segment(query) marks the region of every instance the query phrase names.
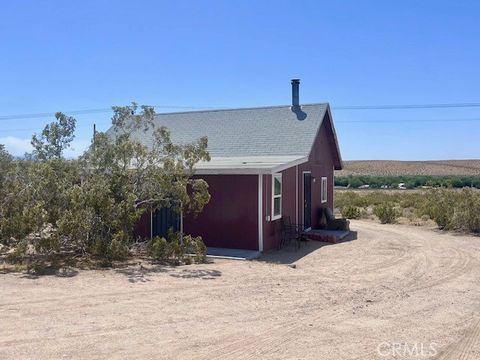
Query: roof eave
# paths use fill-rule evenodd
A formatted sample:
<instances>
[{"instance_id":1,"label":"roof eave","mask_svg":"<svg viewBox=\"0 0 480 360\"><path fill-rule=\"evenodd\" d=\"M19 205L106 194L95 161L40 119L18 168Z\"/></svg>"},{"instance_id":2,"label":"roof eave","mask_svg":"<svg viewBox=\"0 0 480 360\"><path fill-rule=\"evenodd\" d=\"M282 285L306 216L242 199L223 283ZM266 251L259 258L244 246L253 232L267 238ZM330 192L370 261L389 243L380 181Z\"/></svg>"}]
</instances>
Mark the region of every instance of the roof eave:
<instances>
[{"instance_id":1,"label":"roof eave","mask_svg":"<svg viewBox=\"0 0 480 360\"><path fill-rule=\"evenodd\" d=\"M195 175L254 175L267 174L271 174L271 168L215 168L210 169L195 169Z\"/></svg>"},{"instance_id":2,"label":"roof eave","mask_svg":"<svg viewBox=\"0 0 480 360\"><path fill-rule=\"evenodd\" d=\"M271 169L271 172L272 174L280 172L292 167L295 166L308 162L308 156L306 156L296 160L283 164L277 166Z\"/></svg>"},{"instance_id":3,"label":"roof eave","mask_svg":"<svg viewBox=\"0 0 480 360\"><path fill-rule=\"evenodd\" d=\"M250 167L220 167L202 168L198 168L194 171L196 175L249 175L270 174L274 174L283 171L287 169L304 163L308 161L308 156L300 157L294 160L281 164L271 166L267 166L261 167L262 166Z\"/></svg>"}]
</instances>

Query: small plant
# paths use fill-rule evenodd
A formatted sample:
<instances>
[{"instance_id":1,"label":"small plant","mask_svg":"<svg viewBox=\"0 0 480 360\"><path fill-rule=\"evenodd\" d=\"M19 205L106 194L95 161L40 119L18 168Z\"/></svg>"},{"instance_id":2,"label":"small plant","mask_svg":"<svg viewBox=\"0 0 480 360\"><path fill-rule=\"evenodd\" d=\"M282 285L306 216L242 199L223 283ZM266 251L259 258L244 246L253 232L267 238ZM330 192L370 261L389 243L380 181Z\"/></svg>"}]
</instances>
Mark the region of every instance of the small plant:
<instances>
[{"instance_id":1,"label":"small plant","mask_svg":"<svg viewBox=\"0 0 480 360\"><path fill-rule=\"evenodd\" d=\"M374 213L379 219L382 224L391 224L396 222L396 220L399 216L400 215L397 209L395 209L392 205L388 204L380 204L382 205L377 205L374 209Z\"/></svg>"},{"instance_id":2,"label":"small plant","mask_svg":"<svg viewBox=\"0 0 480 360\"><path fill-rule=\"evenodd\" d=\"M195 261L198 263L205 263L206 261L206 254L207 248L202 239L199 235L198 237L193 238L194 245Z\"/></svg>"},{"instance_id":3,"label":"small plant","mask_svg":"<svg viewBox=\"0 0 480 360\"><path fill-rule=\"evenodd\" d=\"M361 216L361 211L358 207L354 206L346 206L342 208L341 212L342 216L348 219L359 219Z\"/></svg>"},{"instance_id":4,"label":"small plant","mask_svg":"<svg viewBox=\"0 0 480 360\"><path fill-rule=\"evenodd\" d=\"M158 236L153 238L149 244L148 249L149 256L150 256L154 259L160 261L166 261L170 256L170 252L169 245L166 239Z\"/></svg>"},{"instance_id":5,"label":"small plant","mask_svg":"<svg viewBox=\"0 0 480 360\"><path fill-rule=\"evenodd\" d=\"M456 192L452 190L440 189L436 189L426 194L425 200L417 212L421 215L426 215L436 223L440 229L450 230L454 228L453 221L454 210L459 197Z\"/></svg>"},{"instance_id":6,"label":"small plant","mask_svg":"<svg viewBox=\"0 0 480 360\"><path fill-rule=\"evenodd\" d=\"M121 231L114 235L112 240L109 245L108 252L109 258L112 260L122 261L127 259L129 255L129 249L127 245L127 238L126 234Z\"/></svg>"},{"instance_id":7,"label":"small plant","mask_svg":"<svg viewBox=\"0 0 480 360\"><path fill-rule=\"evenodd\" d=\"M196 263L203 263L206 259L206 247L201 237L194 237L187 235L181 237L180 233L176 233L170 230L168 238L168 242L164 237L156 237L151 240L148 246L148 253L153 259L166 262L167 261L177 264L181 263L190 264L192 261L191 257L186 256L192 254Z\"/></svg>"},{"instance_id":8,"label":"small plant","mask_svg":"<svg viewBox=\"0 0 480 360\"><path fill-rule=\"evenodd\" d=\"M22 264L26 258L27 254L28 246L28 244L26 240L22 240L17 243L13 250L14 251L9 252L6 258L6 261L11 264Z\"/></svg>"},{"instance_id":9,"label":"small plant","mask_svg":"<svg viewBox=\"0 0 480 360\"><path fill-rule=\"evenodd\" d=\"M452 222L453 228L457 230L475 233L480 233L480 196L471 189L462 189L462 192L458 194L454 213L452 218Z\"/></svg>"}]
</instances>

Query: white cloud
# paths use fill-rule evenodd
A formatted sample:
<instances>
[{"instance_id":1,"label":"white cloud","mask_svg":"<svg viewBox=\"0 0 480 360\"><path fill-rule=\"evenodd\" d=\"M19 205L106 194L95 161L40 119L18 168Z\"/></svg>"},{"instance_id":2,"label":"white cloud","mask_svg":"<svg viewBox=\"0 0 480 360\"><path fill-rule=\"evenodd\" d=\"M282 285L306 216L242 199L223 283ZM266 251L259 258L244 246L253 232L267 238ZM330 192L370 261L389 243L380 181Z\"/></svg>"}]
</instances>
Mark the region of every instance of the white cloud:
<instances>
[{"instance_id":1,"label":"white cloud","mask_svg":"<svg viewBox=\"0 0 480 360\"><path fill-rule=\"evenodd\" d=\"M30 143L30 139L24 139L12 136L8 136L0 138L0 144L4 144L6 149L12 156L23 156L27 152L32 152L32 147Z\"/></svg>"},{"instance_id":2,"label":"white cloud","mask_svg":"<svg viewBox=\"0 0 480 360\"><path fill-rule=\"evenodd\" d=\"M31 152L33 149L30 142L30 139L23 139L18 137L10 136L5 137L0 137L0 144L4 144L6 149L12 156L23 156L27 152ZM65 150L65 157L70 158L75 158L82 154L87 149L90 144L90 140L75 139L71 144L69 148Z\"/></svg>"}]
</instances>

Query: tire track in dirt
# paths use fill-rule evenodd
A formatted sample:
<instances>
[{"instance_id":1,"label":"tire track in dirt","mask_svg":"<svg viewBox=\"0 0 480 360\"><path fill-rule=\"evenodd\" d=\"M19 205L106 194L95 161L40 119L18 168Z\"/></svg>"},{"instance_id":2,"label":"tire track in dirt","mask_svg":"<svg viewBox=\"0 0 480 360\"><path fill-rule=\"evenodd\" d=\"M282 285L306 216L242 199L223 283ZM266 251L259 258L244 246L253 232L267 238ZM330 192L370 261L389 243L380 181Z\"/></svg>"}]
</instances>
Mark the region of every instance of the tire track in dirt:
<instances>
[{"instance_id":1,"label":"tire track in dirt","mask_svg":"<svg viewBox=\"0 0 480 360\"><path fill-rule=\"evenodd\" d=\"M417 291L429 288L452 280L463 275L473 267L472 260L474 260L471 254L456 248L456 244L440 247L436 243L433 247L427 231L421 235L413 233L406 234L401 230L393 228L386 228L384 231L405 238L403 241L408 243L412 238L421 246L409 247L409 250L415 250L415 252L409 251L415 258L422 257L423 266L414 268L410 274L409 281L406 285L405 290L413 291ZM444 269L444 266L439 266L445 274L439 276L434 270L439 270L431 265L434 264L433 260L441 257L447 250L455 255L448 257L448 261L446 265L447 269Z\"/></svg>"},{"instance_id":2,"label":"tire track in dirt","mask_svg":"<svg viewBox=\"0 0 480 360\"><path fill-rule=\"evenodd\" d=\"M166 333L154 346L157 351L170 349L170 358L234 359L295 358L333 357L363 360L377 358L375 341L387 334L398 334L391 322L392 318L383 308L393 306L396 320L404 315L413 317L438 314L441 301L429 306L427 296L438 293L440 289L412 295L424 300L419 307L400 305L402 289L413 293L447 283L472 270L479 260L467 251L473 246L457 248L457 244L449 239L428 239L428 233L410 234L407 228L360 224L361 236L358 243L347 243L337 248L329 247L324 255L321 251L297 263L297 269L288 269L283 265L271 265L255 269L257 278L252 277L249 268L240 276L232 276L227 267L218 267L226 276L220 280L207 282L196 279L180 279L173 284L126 286L119 291L116 284L107 287L97 286L82 292L89 308L105 304L114 299L124 306L143 297L148 297L150 307L156 301L170 297L172 293L184 291L188 294L178 298L179 302L191 302L208 285L208 299L221 298L219 309L212 308L208 313L197 312L200 308L196 305L188 310L189 318L177 312L164 318L143 318L143 314L134 315L123 322L104 324L108 316L102 317L100 323L90 326L82 321L66 336L56 327L44 337L34 337L44 323L42 306L47 300L49 308L59 307L62 312L72 305L72 300L78 300L78 295L74 297L68 292L57 292L65 296L52 298L55 294L44 292L50 299L33 299L33 308L28 315L43 318L32 326L24 326L28 330L23 339L15 339L8 334L9 329L3 332L7 337L3 345L24 350L24 346L47 347L56 342L63 348L79 339L76 344L88 343L98 336L121 339L137 333ZM461 340L450 345L441 355L452 355L441 359L472 359L471 349L475 349L479 336L480 323L465 316L466 311L459 311L462 316L446 323L453 324L458 331L468 328ZM358 320L375 318L383 321L371 323L377 331L354 330ZM375 296L373 303L378 302L381 309L365 307L352 317L352 308L364 304L369 295ZM18 302L9 302L24 311L31 301L23 296ZM446 287L447 295L455 292L453 300L459 300L458 288ZM354 342L348 342L336 336L345 334L357 336ZM436 333L444 334L448 329L439 332L439 324L429 327ZM450 334L448 343L456 340L455 334ZM411 333L420 335L421 326ZM359 271L363 260L365 264L363 273ZM88 315L101 314L102 308ZM330 306L332 297L338 304ZM350 256L341 254L352 249ZM257 268L262 263L258 262L251 266ZM169 335L168 331L175 331L176 335ZM0 314L5 305L0 303ZM329 273L335 270L338 274ZM343 282L341 286L334 285Z\"/></svg>"},{"instance_id":3,"label":"tire track in dirt","mask_svg":"<svg viewBox=\"0 0 480 360\"><path fill-rule=\"evenodd\" d=\"M480 318L477 317L473 322L473 324L465 330L465 335L458 341L454 343L449 346L437 356L438 360L445 360L449 359L462 360L475 360L479 358L475 355L472 355L471 352L480 341Z\"/></svg>"},{"instance_id":4,"label":"tire track in dirt","mask_svg":"<svg viewBox=\"0 0 480 360\"><path fill-rule=\"evenodd\" d=\"M308 328L308 323L315 323L325 316L323 313L322 316L304 318L300 322L297 317L295 322L293 316L290 321L285 321L255 334L255 348L252 349L252 343L251 339L240 339L224 346L219 349L215 349L213 356L211 355L205 356L204 359L218 360L222 359L259 359L263 355L276 353L281 350L282 345L294 341L295 337L300 333L301 328ZM341 313L328 316L328 320L334 320L340 318Z\"/></svg>"},{"instance_id":5,"label":"tire track in dirt","mask_svg":"<svg viewBox=\"0 0 480 360\"><path fill-rule=\"evenodd\" d=\"M470 254L456 249L455 245L438 248L433 247L429 238L422 235L400 233L393 229L385 228L385 231L400 237L404 243L410 243L413 235L415 246L411 246L394 259L393 264L389 264L387 259L383 264L387 266L375 268L375 272L391 268L411 259L406 258L409 254L415 256L414 261L419 265L412 268L411 276L406 284L400 284L400 290L414 292L441 285L464 274L472 268L471 262L472 258ZM313 317L293 318L289 321L283 322L272 328L255 334L255 348L251 348L251 339L240 339L216 351L216 356L208 358L215 359L235 358L248 359L255 359L267 354L278 352L288 342L295 344L295 336L301 333L302 328L308 329L307 323L320 323L326 319L330 322L339 320L344 315L348 315L348 310L328 316L325 312ZM442 254L446 250L451 251L455 256L448 257L446 265L435 262L438 253ZM471 337L476 338L480 328L480 321L478 327L473 331ZM431 273L439 268L443 270L444 275L433 274ZM396 244L403 243L399 239ZM465 349L469 349L469 344L466 345ZM436 267L433 265L441 265Z\"/></svg>"}]
</instances>

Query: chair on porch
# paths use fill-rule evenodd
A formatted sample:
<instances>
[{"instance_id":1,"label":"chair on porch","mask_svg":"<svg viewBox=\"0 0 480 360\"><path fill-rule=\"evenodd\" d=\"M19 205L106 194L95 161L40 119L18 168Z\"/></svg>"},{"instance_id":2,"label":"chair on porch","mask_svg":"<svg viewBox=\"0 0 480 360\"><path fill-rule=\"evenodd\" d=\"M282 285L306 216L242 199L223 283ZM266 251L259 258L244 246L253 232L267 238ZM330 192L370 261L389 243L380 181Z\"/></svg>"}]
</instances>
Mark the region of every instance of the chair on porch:
<instances>
[{"instance_id":1,"label":"chair on porch","mask_svg":"<svg viewBox=\"0 0 480 360\"><path fill-rule=\"evenodd\" d=\"M284 216L281 220L281 237L279 245L279 249L284 246L289 244L293 241L295 245L295 250L299 249L302 241L306 241L307 240L303 224L298 224L292 223L289 216Z\"/></svg>"},{"instance_id":2,"label":"chair on porch","mask_svg":"<svg viewBox=\"0 0 480 360\"><path fill-rule=\"evenodd\" d=\"M332 230L350 231L349 225L349 221L344 218L335 218L334 214L330 208L326 207L327 208L319 208L319 225L320 223L319 229Z\"/></svg>"}]
</instances>

